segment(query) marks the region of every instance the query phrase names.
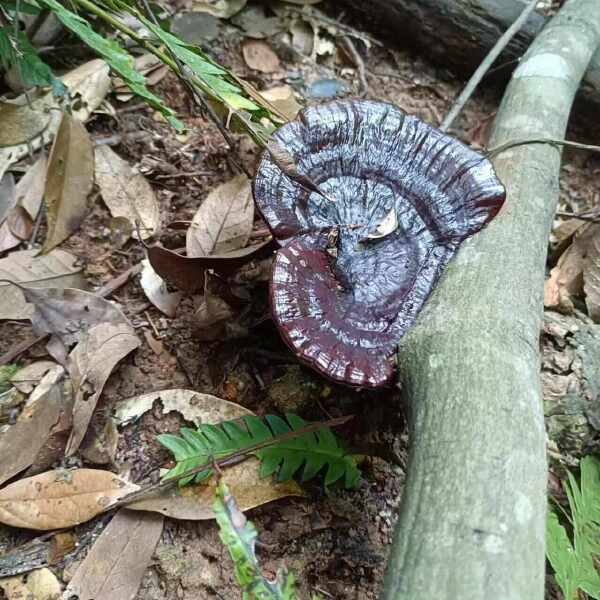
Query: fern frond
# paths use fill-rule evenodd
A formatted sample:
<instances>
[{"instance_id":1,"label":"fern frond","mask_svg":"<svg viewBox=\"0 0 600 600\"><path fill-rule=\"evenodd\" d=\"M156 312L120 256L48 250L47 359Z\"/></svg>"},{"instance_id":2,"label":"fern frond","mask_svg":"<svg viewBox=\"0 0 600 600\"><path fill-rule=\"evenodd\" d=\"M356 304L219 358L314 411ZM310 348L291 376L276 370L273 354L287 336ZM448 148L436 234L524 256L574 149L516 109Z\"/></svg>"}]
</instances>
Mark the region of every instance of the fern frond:
<instances>
[{"instance_id":1,"label":"fern frond","mask_svg":"<svg viewBox=\"0 0 600 600\"><path fill-rule=\"evenodd\" d=\"M252 447L262 442L273 441L272 445L251 452L261 461L261 477L275 475L279 481L289 480L301 471L301 481L309 481L324 469L326 486L342 479L347 488L353 487L361 475L354 461L332 431L327 427L290 438L289 434L305 427L309 424L297 415L287 414L286 420L274 415L264 417L246 416L240 421L226 421L217 425L202 425L196 430L185 428L180 429L181 436L161 435L157 439L172 452L177 463L164 477L173 478L208 464L214 459L220 459ZM180 480L180 486L193 481L198 482L207 476L206 471L199 476L195 475Z\"/></svg>"}]
</instances>

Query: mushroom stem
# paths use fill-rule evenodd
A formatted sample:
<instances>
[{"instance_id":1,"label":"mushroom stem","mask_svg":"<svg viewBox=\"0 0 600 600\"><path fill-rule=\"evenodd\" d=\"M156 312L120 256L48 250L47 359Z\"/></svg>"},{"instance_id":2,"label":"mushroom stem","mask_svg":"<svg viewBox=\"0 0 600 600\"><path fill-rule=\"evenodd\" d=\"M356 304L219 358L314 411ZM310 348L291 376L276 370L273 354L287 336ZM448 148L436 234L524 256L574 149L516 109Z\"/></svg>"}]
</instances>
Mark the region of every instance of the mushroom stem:
<instances>
[{"instance_id":1,"label":"mushroom stem","mask_svg":"<svg viewBox=\"0 0 600 600\"><path fill-rule=\"evenodd\" d=\"M431 598L438 600L541 600L544 595L544 552L547 474L538 341L541 329L543 284L548 235L557 201L561 150L546 143L513 148L495 158L496 172L507 188L506 206L489 227L463 245L420 316L418 323L402 340L399 367L411 414L411 445L407 478L382 598L388 600ZM600 2L596 0L568 0L555 18L537 37L515 72L498 113L491 146L498 146L517 137L563 139L574 95L591 57L600 42Z\"/></svg>"}]
</instances>

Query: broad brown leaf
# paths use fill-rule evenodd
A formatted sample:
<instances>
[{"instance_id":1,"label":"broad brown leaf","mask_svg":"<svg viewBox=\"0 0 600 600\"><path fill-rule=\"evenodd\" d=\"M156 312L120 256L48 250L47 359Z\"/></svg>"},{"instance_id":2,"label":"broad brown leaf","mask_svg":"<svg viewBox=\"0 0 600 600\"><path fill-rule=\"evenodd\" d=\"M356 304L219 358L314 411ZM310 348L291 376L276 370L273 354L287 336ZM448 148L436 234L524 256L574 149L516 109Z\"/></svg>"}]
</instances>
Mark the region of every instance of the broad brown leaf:
<instances>
[{"instance_id":1,"label":"broad brown leaf","mask_svg":"<svg viewBox=\"0 0 600 600\"><path fill-rule=\"evenodd\" d=\"M47 236L42 249L43 254L47 253L67 238L79 228L88 211L88 196L92 189L94 173L94 154L92 142L83 124L68 114L64 113L49 157L48 172L45 195L48 229Z\"/></svg>"},{"instance_id":2,"label":"broad brown leaf","mask_svg":"<svg viewBox=\"0 0 600 600\"><path fill-rule=\"evenodd\" d=\"M69 356L69 371L73 384L74 395L73 418L73 428L66 449L66 456L74 454L80 446L88 427L92 415L101 393L108 378L119 361L141 344L130 323L118 323L104 322L92 327L82 335L80 341Z\"/></svg>"},{"instance_id":3,"label":"broad brown leaf","mask_svg":"<svg viewBox=\"0 0 600 600\"><path fill-rule=\"evenodd\" d=\"M68 470L58 469L15 482L0 490L0 522L16 527L41 530L47 530L71 527L87 521L104 511L118 499L140 488L108 471L89 469L80 469Z\"/></svg>"},{"instance_id":4,"label":"broad brown leaf","mask_svg":"<svg viewBox=\"0 0 600 600\"><path fill-rule=\"evenodd\" d=\"M34 312L30 317L35 330L38 334L49 333L58 336L65 345L70 345L78 341L84 333L96 325L106 323L117 325L124 324L129 326L129 322L117 305L103 298L92 293L77 289L67 288L63 289L51 288L22 288L21 291L28 302L34 305Z\"/></svg>"},{"instance_id":5,"label":"broad brown leaf","mask_svg":"<svg viewBox=\"0 0 600 600\"><path fill-rule=\"evenodd\" d=\"M248 240L253 226L254 206L249 178L242 174L212 190L200 206L194 217L186 237L186 248L188 257L195 257L225 254L245 247Z\"/></svg>"},{"instance_id":6,"label":"broad brown leaf","mask_svg":"<svg viewBox=\"0 0 600 600\"><path fill-rule=\"evenodd\" d=\"M29 102L24 96L17 100L0 102L0 121L3 125L0 129L0 147L15 146L31 141L42 134L49 124L51 116L47 110L47 103L42 97Z\"/></svg>"},{"instance_id":7,"label":"broad brown leaf","mask_svg":"<svg viewBox=\"0 0 600 600\"><path fill-rule=\"evenodd\" d=\"M103 199L113 217L124 217L129 220L133 227L138 223L142 240L154 235L159 225L160 217L158 204L155 193L150 184L143 175L129 165L126 160L121 159L108 145L102 145L95 148L95 177Z\"/></svg>"},{"instance_id":8,"label":"broad brown leaf","mask_svg":"<svg viewBox=\"0 0 600 600\"><path fill-rule=\"evenodd\" d=\"M17 422L0 435L0 485L32 464L51 433L52 429L58 421L63 407L66 401L63 391L62 380L64 376L64 369L57 365L50 370L41 380L34 393L20 415Z\"/></svg>"},{"instance_id":9,"label":"broad brown leaf","mask_svg":"<svg viewBox=\"0 0 600 600\"><path fill-rule=\"evenodd\" d=\"M0 259L0 279L12 281L28 287L43 288L86 288L86 282L76 257L60 249L54 249L49 254L42 256L36 256L38 250L28 250L12 252L6 258ZM0 281L0 295L2 299L0 306L0 319L23 319L30 318L33 312L33 307L28 305L21 289L13 285Z\"/></svg>"},{"instance_id":10,"label":"broad brown leaf","mask_svg":"<svg viewBox=\"0 0 600 600\"><path fill-rule=\"evenodd\" d=\"M115 516L99 537L75 573L64 594L64 598L73 598L101 600L132 600L136 595L143 576L151 559L156 545L160 539L163 527L163 518L158 515L135 513L122 509Z\"/></svg>"}]
</instances>

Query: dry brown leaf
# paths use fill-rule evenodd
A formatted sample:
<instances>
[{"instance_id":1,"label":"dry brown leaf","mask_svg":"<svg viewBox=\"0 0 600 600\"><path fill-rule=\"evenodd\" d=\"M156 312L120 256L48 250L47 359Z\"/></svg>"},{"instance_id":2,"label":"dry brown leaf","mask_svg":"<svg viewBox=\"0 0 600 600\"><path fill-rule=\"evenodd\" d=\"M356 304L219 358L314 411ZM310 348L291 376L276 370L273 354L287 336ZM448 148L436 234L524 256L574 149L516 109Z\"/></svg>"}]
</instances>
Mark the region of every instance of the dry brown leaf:
<instances>
[{"instance_id":1,"label":"dry brown leaf","mask_svg":"<svg viewBox=\"0 0 600 600\"><path fill-rule=\"evenodd\" d=\"M29 214L33 221L37 216L40 209L45 189L47 170L47 157L43 153L34 164L28 168L26 172L16 185L16 204L23 207Z\"/></svg>"},{"instance_id":2,"label":"dry brown leaf","mask_svg":"<svg viewBox=\"0 0 600 600\"><path fill-rule=\"evenodd\" d=\"M134 227L138 221L141 235L144 240L156 233L160 219L158 204L154 191L145 177L117 155L107 144L96 147L95 154L95 177L103 198L113 217L126 217Z\"/></svg>"},{"instance_id":3,"label":"dry brown leaf","mask_svg":"<svg viewBox=\"0 0 600 600\"><path fill-rule=\"evenodd\" d=\"M71 527L87 521L106 510L118 499L139 489L137 485L130 483L108 471L89 469L77 469L71 470L57 469L15 482L0 490L0 522L16 527L41 530L49 530Z\"/></svg>"},{"instance_id":4,"label":"dry brown leaf","mask_svg":"<svg viewBox=\"0 0 600 600\"><path fill-rule=\"evenodd\" d=\"M231 420L244 415L252 413L236 404L212 395L185 389L168 389L144 394L130 398L119 403L115 411L115 417L120 425L134 420L153 408L154 404L157 400L162 407L162 414L166 415L172 411L177 411L188 421L198 425L202 423L217 423L223 420Z\"/></svg>"},{"instance_id":5,"label":"dry brown leaf","mask_svg":"<svg viewBox=\"0 0 600 600\"><path fill-rule=\"evenodd\" d=\"M34 222L27 210L21 206L15 206L10 212L7 218L6 222L12 235L20 241L29 240L33 230Z\"/></svg>"},{"instance_id":6,"label":"dry brown leaf","mask_svg":"<svg viewBox=\"0 0 600 600\"><path fill-rule=\"evenodd\" d=\"M122 509L115 516L99 537L69 583L65 592L64 598L78 598L82 600L131 600L135 598L143 576L152 557L156 545L160 539L163 527L163 517L156 515L134 513Z\"/></svg>"},{"instance_id":7,"label":"dry brown leaf","mask_svg":"<svg viewBox=\"0 0 600 600\"><path fill-rule=\"evenodd\" d=\"M8 217L10 216L17 205L16 187L12 173L7 173L0 179L0 253L8 250L20 244L21 240L12 233L8 221Z\"/></svg>"},{"instance_id":8,"label":"dry brown leaf","mask_svg":"<svg viewBox=\"0 0 600 600\"><path fill-rule=\"evenodd\" d=\"M168 291L166 283L154 270L148 260L144 259L142 262L143 267L141 275L140 284L146 296L152 304L167 316L172 318L175 316L177 307L183 295L180 291L172 293Z\"/></svg>"},{"instance_id":9,"label":"dry brown leaf","mask_svg":"<svg viewBox=\"0 0 600 600\"><path fill-rule=\"evenodd\" d=\"M207 273L205 277L205 286L203 298L200 304L194 313L194 326L196 337L202 341L212 341L224 337L226 323L230 321L236 316L236 312L221 295L222 289L221 282L218 277Z\"/></svg>"},{"instance_id":10,"label":"dry brown leaf","mask_svg":"<svg viewBox=\"0 0 600 600\"><path fill-rule=\"evenodd\" d=\"M46 204L48 230L42 253L47 253L67 238L79 228L88 211L88 196L92 189L94 172L93 144L83 124L64 112L49 158L48 174L44 199Z\"/></svg>"},{"instance_id":11,"label":"dry brown leaf","mask_svg":"<svg viewBox=\"0 0 600 600\"><path fill-rule=\"evenodd\" d=\"M18 370L10 379L11 384L22 393L27 394L31 393L48 371L58 365L55 362L47 360L40 360L32 363Z\"/></svg>"},{"instance_id":12,"label":"dry brown leaf","mask_svg":"<svg viewBox=\"0 0 600 600\"><path fill-rule=\"evenodd\" d=\"M214 16L225 19L229 18L239 12L246 4L247 0L192 0L191 6L192 10L206 12Z\"/></svg>"},{"instance_id":13,"label":"dry brown leaf","mask_svg":"<svg viewBox=\"0 0 600 600\"><path fill-rule=\"evenodd\" d=\"M273 105L291 121L295 118L302 107L296 100L293 89L287 85L279 86L260 92L263 97Z\"/></svg>"},{"instance_id":14,"label":"dry brown leaf","mask_svg":"<svg viewBox=\"0 0 600 600\"><path fill-rule=\"evenodd\" d=\"M254 208L250 182L246 175L241 174L211 191L194 216L192 224L188 230L186 238L186 248L188 257L197 257L215 254L224 254L244 247L248 241L253 226Z\"/></svg>"},{"instance_id":15,"label":"dry brown leaf","mask_svg":"<svg viewBox=\"0 0 600 600\"><path fill-rule=\"evenodd\" d=\"M261 40L249 39L244 42L242 46L242 53L247 66L255 70L265 73L272 73L280 69L280 63L279 59L275 53L267 43Z\"/></svg>"},{"instance_id":16,"label":"dry brown leaf","mask_svg":"<svg viewBox=\"0 0 600 600\"><path fill-rule=\"evenodd\" d=\"M110 418L105 421L103 426L92 422L81 444L79 451L81 455L88 463L97 464L112 464L115 458L118 444L118 432L115 422Z\"/></svg>"},{"instance_id":17,"label":"dry brown leaf","mask_svg":"<svg viewBox=\"0 0 600 600\"><path fill-rule=\"evenodd\" d=\"M220 274L228 275L254 258L263 257L271 254L274 247L274 241L270 238L263 242L224 254L216 255L190 257L182 255L157 245L147 248L148 259L158 275L181 290L192 292L202 289L204 285L204 274L207 269L211 269Z\"/></svg>"},{"instance_id":18,"label":"dry brown leaf","mask_svg":"<svg viewBox=\"0 0 600 600\"><path fill-rule=\"evenodd\" d=\"M596 226L593 233L590 237L583 271L583 287L585 295L585 300L589 316L596 322L600 322L600 227Z\"/></svg>"},{"instance_id":19,"label":"dry brown leaf","mask_svg":"<svg viewBox=\"0 0 600 600\"><path fill-rule=\"evenodd\" d=\"M64 403L63 390L61 382L64 376L64 369L57 365L52 368L42 379L36 389L35 396L33 394L14 425L0 435L0 455L3 459L0 463L0 485L31 465L51 433L52 429L58 421Z\"/></svg>"},{"instance_id":20,"label":"dry brown leaf","mask_svg":"<svg viewBox=\"0 0 600 600\"><path fill-rule=\"evenodd\" d=\"M571 313L574 309L573 298L582 297L584 293L584 269L593 272L592 261L588 260L588 255L594 256L595 239L600 235L600 224L588 223L576 231L571 244L560 257L556 265L551 271L549 279L545 282L544 291L544 307ZM587 287L593 292L593 283ZM593 281L593 274L588 277Z\"/></svg>"},{"instance_id":21,"label":"dry brown leaf","mask_svg":"<svg viewBox=\"0 0 600 600\"><path fill-rule=\"evenodd\" d=\"M254 414L244 407L217 397L183 389L172 389L138 396L121 403L117 408L116 415L118 421L123 422L129 421L152 409L155 402L160 399L163 414L167 414L171 411L177 411L187 420L198 425L202 423L213 424ZM303 495L298 485L293 481L278 483L271 478L259 478L260 462L254 458L249 459L223 471L223 480L227 484L242 510L246 510L286 496L299 496ZM159 491L152 496L128 505L129 509L154 511L177 519L203 520L215 518L211 507L214 501L215 481L209 483Z\"/></svg>"},{"instance_id":22,"label":"dry brown leaf","mask_svg":"<svg viewBox=\"0 0 600 600\"><path fill-rule=\"evenodd\" d=\"M70 345L80 340L82 335L92 328L99 324L126 325L130 327L129 322L117 305L95 294L81 290L68 288L64 289L50 288L45 289L35 288L21 288L22 292L28 302L34 305L34 310L30 317L35 330L39 334L48 333L58 336L65 345Z\"/></svg>"},{"instance_id":23,"label":"dry brown leaf","mask_svg":"<svg viewBox=\"0 0 600 600\"><path fill-rule=\"evenodd\" d=\"M41 135L48 126L51 118L50 113L46 110L47 106L45 101L42 97L29 102L24 96L16 100L0 102L0 121L3 125L0 129L0 147L10 147L26 143Z\"/></svg>"},{"instance_id":24,"label":"dry brown leaf","mask_svg":"<svg viewBox=\"0 0 600 600\"><path fill-rule=\"evenodd\" d=\"M36 256L37 250L17 251L0 260L0 279L12 281L31 287L41 288L45 287L64 288L86 288L86 282L83 276L81 267L76 266L77 258L62 250L56 249L44 256ZM0 282L0 294L2 298L0 305L0 319L23 319L30 318L33 312L33 307L28 305L21 290L13 285Z\"/></svg>"},{"instance_id":25,"label":"dry brown leaf","mask_svg":"<svg viewBox=\"0 0 600 600\"><path fill-rule=\"evenodd\" d=\"M62 595L61 586L55 575L47 568L41 568L22 575L0 579L0 588L2 589L7 600L60 600Z\"/></svg>"},{"instance_id":26,"label":"dry brown leaf","mask_svg":"<svg viewBox=\"0 0 600 600\"><path fill-rule=\"evenodd\" d=\"M16 204L16 188L13 173L8 173L0 178L0 223L6 219L10 211Z\"/></svg>"},{"instance_id":27,"label":"dry brown leaf","mask_svg":"<svg viewBox=\"0 0 600 600\"><path fill-rule=\"evenodd\" d=\"M61 77L62 82L69 88L70 95L74 102L73 116L82 122L87 120L93 111L97 109L103 101L110 88L109 66L103 60L95 59L80 66ZM9 166L29 154L31 149L36 150L51 142L55 135L61 120L61 115L57 101L50 91L43 99L51 121L40 137L34 139L30 145L22 144L5 148L0 148L0 178Z\"/></svg>"},{"instance_id":28,"label":"dry brown leaf","mask_svg":"<svg viewBox=\"0 0 600 600\"><path fill-rule=\"evenodd\" d=\"M101 393L108 378L119 361L141 344L129 322L121 323L104 322L92 327L82 335L80 341L69 356L69 371L73 384L74 395L73 418L73 428L66 449L66 456L74 454L80 446L88 427L92 415Z\"/></svg>"}]
</instances>

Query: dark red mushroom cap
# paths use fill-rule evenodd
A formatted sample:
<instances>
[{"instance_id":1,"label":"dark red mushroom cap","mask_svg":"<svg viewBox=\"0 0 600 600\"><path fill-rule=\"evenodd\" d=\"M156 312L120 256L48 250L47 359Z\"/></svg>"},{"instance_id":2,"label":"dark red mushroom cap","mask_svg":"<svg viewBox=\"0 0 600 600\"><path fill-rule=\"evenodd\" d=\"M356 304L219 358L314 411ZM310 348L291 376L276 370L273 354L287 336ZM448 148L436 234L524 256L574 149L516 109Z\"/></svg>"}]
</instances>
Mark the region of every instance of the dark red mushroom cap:
<instances>
[{"instance_id":1,"label":"dark red mushroom cap","mask_svg":"<svg viewBox=\"0 0 600 600\"><path fill-rule=\"evenodd\" d=\"M282 126L273 136L276 142L291 154L299 172L312 180L325 195L311 191L283 172L266 151L261 160L254 182L254 196L258 207L281 247L275 257L271 285L273 317L286 343L303 360L334 381L362 387L377 387L390 382L394 369L394 353L400 339L414 321L449 259L464 239L480 230L497 214L506 196L490 162L463 144L389 104L354 100L335 102L303 110L295 121Z\"/></svg>"}]
</instances>

